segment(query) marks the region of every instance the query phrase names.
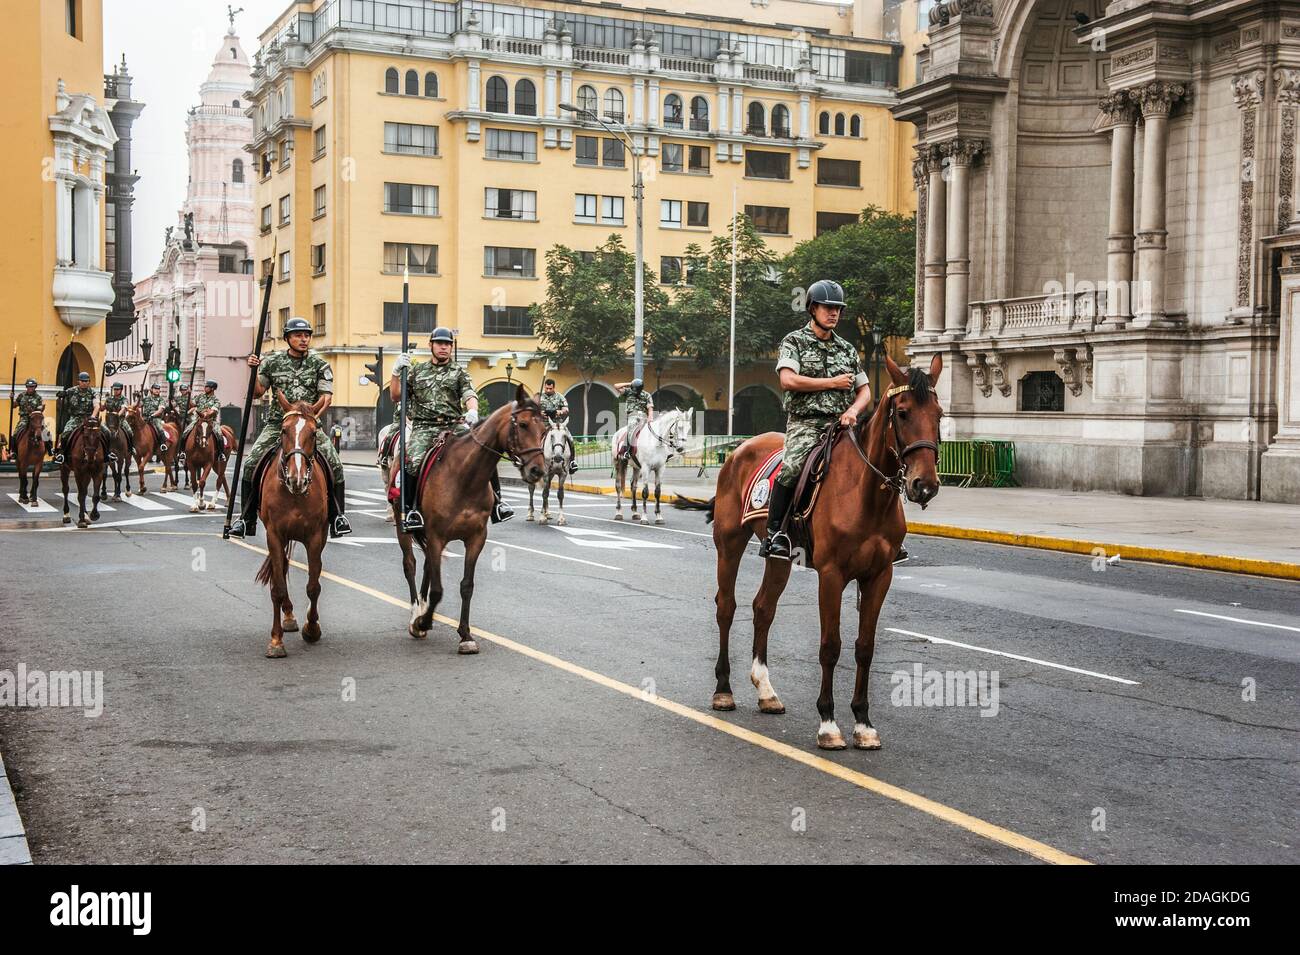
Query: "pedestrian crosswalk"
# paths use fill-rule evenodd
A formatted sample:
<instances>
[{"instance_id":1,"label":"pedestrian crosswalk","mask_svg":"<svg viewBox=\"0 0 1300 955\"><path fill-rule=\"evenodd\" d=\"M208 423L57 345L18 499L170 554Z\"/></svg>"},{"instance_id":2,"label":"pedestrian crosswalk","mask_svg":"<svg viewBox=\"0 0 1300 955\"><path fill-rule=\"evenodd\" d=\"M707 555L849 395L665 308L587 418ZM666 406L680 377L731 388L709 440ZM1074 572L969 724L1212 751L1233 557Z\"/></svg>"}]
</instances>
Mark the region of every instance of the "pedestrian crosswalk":
<instances>
[{"instance_id":1,"label":"pedestrian crosswalk","mask_svg":"<svg viewBox=\"0 0 1300 955\"><path fill-rule=\"evenodd\" d=\"M194 503L194 496L179 492L150 492L145 495L134 494L110 504L102 498L98 506L101 512L129 511L136 510L154 512L176 510L188 510ZM9 492L6 496L21 511L28 514L53 514L62 512L62 494L44 495L33 503L19 503L19 493ZM225 494L221 493L214 497L219 509L223 509L226 501ZM78 504L75 495L69 495L70 507L76 508ZM211 493L205 495L205 502L213 500ZM87 507L92 502L88 496Z\"/></svg>"}]
</instances>

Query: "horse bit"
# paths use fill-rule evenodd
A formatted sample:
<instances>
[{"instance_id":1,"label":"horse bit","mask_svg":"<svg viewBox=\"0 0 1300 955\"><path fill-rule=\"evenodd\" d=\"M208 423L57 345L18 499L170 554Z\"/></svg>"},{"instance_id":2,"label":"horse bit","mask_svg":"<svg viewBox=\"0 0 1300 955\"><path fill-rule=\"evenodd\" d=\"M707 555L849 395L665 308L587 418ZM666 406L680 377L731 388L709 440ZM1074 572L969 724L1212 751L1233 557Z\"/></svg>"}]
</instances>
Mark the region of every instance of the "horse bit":
<instances>
[{"instance_id":1,"label":"horse bit","mask_svg":"<svg viewBox=\"0 0 1300 955\"><path fill-rule=\"evenodd\" d=\"M517 419L518 409L512 408L510 418L510 425L504 453L516 467L522 469L524 465L523 456L543 452L543 448L539 446L522 449L517 449L517 443L516 435L519 427ZM471 439L481 448L491 453L499 455L504 452L492 449L479 440L471 428L470 435Z\"/></svg>"},{"instance_id":2,"label":"horse bit","mask_svg":"<svg viewBox=\"0 0 1300 955\"><path fill-rule=\"evenodd\" d=\"M912 452L924 449L932 450L938 459L939 447L938 442L927 440L918 440L900 449L902 439L898 429L898 423L892 398L911 389L909 384L892 386L886 393L884 400L889 403L889 422L894 435L894 443L889 449L898 460L899 467L897 473L892 476L887 476L870 461L859 443L855 428L847 429L855 449L866 464L882 481L882 489L888 487L901 497L904 493L906 468L905 459Z\"/></svg>"}]
</instances>

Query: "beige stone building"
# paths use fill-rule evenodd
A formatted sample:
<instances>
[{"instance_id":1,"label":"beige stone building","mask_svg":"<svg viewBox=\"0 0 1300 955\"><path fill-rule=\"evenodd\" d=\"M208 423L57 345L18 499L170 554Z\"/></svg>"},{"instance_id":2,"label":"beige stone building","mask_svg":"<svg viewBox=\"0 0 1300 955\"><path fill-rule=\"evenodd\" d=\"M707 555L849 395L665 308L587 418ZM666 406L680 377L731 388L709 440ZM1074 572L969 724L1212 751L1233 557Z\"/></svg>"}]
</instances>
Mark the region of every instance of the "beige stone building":
<instances>
[{"instance_id":1,"label":"beige stone building","mask_svg":"<svg viewBox=\"0 0 1300 955\"><path fill-rule=\"evenodd\" d=\"M916 57L917 83L902 92L895 116L918 131L915 179L920 203L916 356L942 352L949 370L942 387L954 437L1010 438L1016 442L1021 480L1032 484L1146 494L1195 495L1300 502L1300 351L1293 314L1300 285L1300 225L1295 194L1296 115L1300 100L1300 2L1252 0L943 0L930 13L929 45Z\"/></svg>"}]
</instances>

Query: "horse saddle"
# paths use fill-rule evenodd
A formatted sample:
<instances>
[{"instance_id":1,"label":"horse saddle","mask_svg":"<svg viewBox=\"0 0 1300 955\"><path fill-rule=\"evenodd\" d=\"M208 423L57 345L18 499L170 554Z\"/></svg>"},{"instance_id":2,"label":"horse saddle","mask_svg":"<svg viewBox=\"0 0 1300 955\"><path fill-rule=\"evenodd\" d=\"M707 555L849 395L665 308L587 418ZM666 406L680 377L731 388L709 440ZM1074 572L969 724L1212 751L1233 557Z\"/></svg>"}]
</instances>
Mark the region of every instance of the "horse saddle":
<instances>
[{"instance_id":1,"label":"horse saddle","mask_svg":"<svg viewBox=\"0 0 1300 955\"><path fill-rule=\"evenodd\" d=\"M794 546L802 548L811 559L811 517L818 500L821 483L826 473L835 441L838 436L838 426L831 426L826 430L806 458L797 480L793 498L786 522L787 531ZM771 493L784 460L784 446L774 450L751 474L745 485L743 498L742 523L767 517Z\"/></svg>"},{"instance_id":2,"label":"horse saddle","mask_svg":"<svg viewBox=\"0 0 1300 955\"><path fill-rule=\"evenodd\" d=\"M252 476L252 489L253 499L251 503L252 513L257 514L260 508L261 487L266 473L280 452L279 446L273 446L265 452L255 465ZM323 475L329 504L329 517L331 524L336 514L337 507L333 491L332 472L329 464L319 450L315 450L314 458L317 473Z\"/></svg>"},{"instance_id":3,"label":"horse saddle","mask_svg":"<svg viewBox=\"0 0 1300 955\"><path fill-rule=\"evenodd\" d=\"M444 450L449 432L444 430L438 434L430 448L426 452L416 472L417 476L413 496L409 499L415 503L421 499L423 488L431 471ZM388 499L390 503L396 503L400 495L399 478L400 468L393 471L390 485L388 489ZM392 439L396 440L396 432Z\"/></svg>"},{"instance_id":4,"label":"horse saddle","mask_svg":"<svg viewBox=\"0 0 1300 955\"><path fill-rule=\"evenodd\" d=\"M627 430L615 449L615 457L627 455L636 460L635 452L640 432L647 422L643 420Z\"/></svg>"}]
</instances>

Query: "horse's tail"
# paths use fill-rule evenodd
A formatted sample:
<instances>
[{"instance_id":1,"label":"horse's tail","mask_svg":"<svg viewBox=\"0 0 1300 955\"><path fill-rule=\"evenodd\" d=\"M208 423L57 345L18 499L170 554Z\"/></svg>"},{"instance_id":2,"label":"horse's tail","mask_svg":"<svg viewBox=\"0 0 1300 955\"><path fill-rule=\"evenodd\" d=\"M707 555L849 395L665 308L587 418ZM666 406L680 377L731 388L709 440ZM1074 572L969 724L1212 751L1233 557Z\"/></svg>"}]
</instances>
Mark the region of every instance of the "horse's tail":
<instances>
[{"instance_id":1,"label":"horse's tail","mask_svg":"<svg viewBox=\"0 0 1300 955\"><path fill-rule=\"evenodd\" d=\"M272 573L272 562L271 555L267 555L259 569L255 577L256 582L261 585L265 586L269 584ZM290 558L292 546L292 540L284 546L284 552L286 561Z\"/></svg>"},{"instance_id":2,"label":"horse's tail","mask_svg":"<svg viewBox=\"0 0 1300 955\"><path fill-rule=\"evenodd\" d=\"M706 511L706 523L711 523L714 519L716 496L706 500L685 497L678 495L673 503L674 509Z\"/></svg>"}]
</instances>

